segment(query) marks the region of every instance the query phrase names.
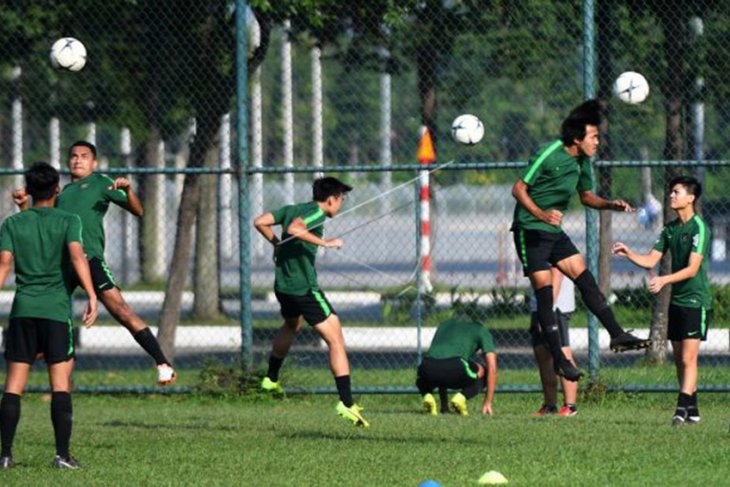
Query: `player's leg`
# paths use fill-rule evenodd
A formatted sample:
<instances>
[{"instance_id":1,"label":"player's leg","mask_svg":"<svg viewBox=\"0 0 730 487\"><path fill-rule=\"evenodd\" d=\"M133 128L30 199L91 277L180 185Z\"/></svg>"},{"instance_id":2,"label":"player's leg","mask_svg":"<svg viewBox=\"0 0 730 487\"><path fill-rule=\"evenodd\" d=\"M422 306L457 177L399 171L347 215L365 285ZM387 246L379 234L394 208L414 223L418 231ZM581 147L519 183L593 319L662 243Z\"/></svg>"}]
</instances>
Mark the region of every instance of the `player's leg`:
<instances>
[{"instance_id":1,"label":"player's leg","mask_svg":"<svg viewBox=\"0 0 730 487\"><path fill-rule=\"evenodd\" d=\"M20 418L21 408L21 399L28 377L32 363L18 362L7 360L7 373L3 395L0 401L0 442L1 446L0 459L0 469L5 469L14 467L14 463L12 455L12 448L15 435Z\"/></svg>"},{"instance_id":2,"label":"player's leg","mask_svg":"<svg viewBox=\"0 0 730 487\"><path fill-rule=\"evenodd\" d=\"M270 356L266 375L262 381L261 388L265 391L281 394L284 392L282 387L279 383L279 373L285 358L302 323L301 316L285 318L274 339Z\"/></svg>"},{"instance_id":3,"label":"player's leg","mask_svg":"<svg viewBox=\"0 0 730 487\"><path fill-rule=\"evenodd\" d=\"M534 355L540 376L541 386L543 393L543 404L534 414L540 416L557 413L557 377L554 370L552 356L547 346L546 340L541 330L536 311L531 314L530 332Z\"/></svg>"},{"instance_id":4,"label":"player's leg","mask_svg":"<svg viewBox=\"0 0 730 487\"><path fill-rule=\"evenodd\" d=\"M594 277L588 269L582 256L577 252L556 262L556 266L568 277L573 281L580 292L586 306L599 320L611 337L611 349L617 352L639 349L648 347L652 342L648 339L641 339L627 332L618 324L612 311L605 297L601 292Z\"/></svg>"},{"instance_id":5,"label":"player's leg","mask_svg":"<svg viewBox=\"0 0 730 487\"><path fill-rule=\"evenodd\" d=\"M73 423L73 411L71 395L71 376L74 362L73 358L66 361L48 364L49 380L52 392L51 403L51 418L54 430L56 453L52 464L53 468L70 469L78 469L80 464L70 455L70 441Z\"/></svg>"},{"instance_id":6,"label":"player's leg","mask_svg":"<svg viewBox=\"0 0 730 487\"><path fill-rule=\"evenodd\" d=\"M417 373L416 386L422 398L422 409L427 413L433 415L438 415L438 410L436 402L432 392L436 386L430 379L430 368L432 360L428 358L424 358L424 359L417 369Z\"/></svg>"},{"instance_id":7,"label":"player's leg","mask_svg":"<svg viewBox=\"0 0 730 487\"><path fill-rule=\"evenodd\" d=\"M564 404L558 412L559 416L573 416L577 414L578 383L561 378L561 383L564 399ZM571 348L568 346L562 348L564 356L572 362L575 363Z\"/></svg>"}]
</instances>

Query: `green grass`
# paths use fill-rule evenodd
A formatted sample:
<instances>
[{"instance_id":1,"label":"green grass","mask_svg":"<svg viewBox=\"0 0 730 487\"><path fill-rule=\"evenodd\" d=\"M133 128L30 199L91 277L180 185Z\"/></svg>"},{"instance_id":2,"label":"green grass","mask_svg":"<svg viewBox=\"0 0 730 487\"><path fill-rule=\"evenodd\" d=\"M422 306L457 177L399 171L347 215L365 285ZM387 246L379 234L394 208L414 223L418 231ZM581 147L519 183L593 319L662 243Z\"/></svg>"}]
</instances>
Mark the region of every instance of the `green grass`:
<instances>
[{"instance_id":1,"label":"green grass","mask_svg":"<svg viewBox=\"0 0 730 487\"><path fill-rule=\"evenodd\" d=\"M727 395L701 394L702 424L692 427L672 428L669 424L674 402L674 394L609 395L599 401L582 403L577 418L535 418L530 415L541 403L537 394L498 394L493 419L476 414L476 401L471 405L472 415L463 419L450 414L434 418L418 414L418 396L361 396L372 429L359 431L334 415L334 396L295 396L280 401L259 397L224 399L195 396L75 396L72 451L85 468L78 471L53 471L48 466L54 451L47 395L29 394L23 399L23 411L14 451L19 467L0 473L1 485L37 486L42 485L297 485L416 486L425 479L434 479L446 486L477 485L476 480L487 470L499 470L514 485L725 485L728 441Z\"/></svg>"}]
</instances>

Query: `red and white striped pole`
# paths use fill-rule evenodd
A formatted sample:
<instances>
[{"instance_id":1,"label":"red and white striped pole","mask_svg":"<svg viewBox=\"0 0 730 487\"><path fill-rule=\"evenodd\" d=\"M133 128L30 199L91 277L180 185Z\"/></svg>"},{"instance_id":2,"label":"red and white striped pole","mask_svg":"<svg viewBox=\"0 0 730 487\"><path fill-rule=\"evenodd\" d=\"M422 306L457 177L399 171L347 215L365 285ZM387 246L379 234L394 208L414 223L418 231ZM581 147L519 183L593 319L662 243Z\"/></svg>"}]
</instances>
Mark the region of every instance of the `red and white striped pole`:
<instances>
[{"instance_id":1,"label":"red and white striped pole","mask_svg":"<svg viewBox=\"0 0 730 487\"><path fill-rule=\"evenodd\" d=\"M419 258L421 269L419 286L422 291L431 292L433 288L431 281L432 261L431 263L430 222L430 194L429 190L430 178L430 170L419 171L420 201L420 224L421 234L419 254ZM428 165L436 162L436 157L432 139L428 128L424 126L421 130L422 133L418 148L418 159L420 164Z\"/></svg>"}]
</instances>

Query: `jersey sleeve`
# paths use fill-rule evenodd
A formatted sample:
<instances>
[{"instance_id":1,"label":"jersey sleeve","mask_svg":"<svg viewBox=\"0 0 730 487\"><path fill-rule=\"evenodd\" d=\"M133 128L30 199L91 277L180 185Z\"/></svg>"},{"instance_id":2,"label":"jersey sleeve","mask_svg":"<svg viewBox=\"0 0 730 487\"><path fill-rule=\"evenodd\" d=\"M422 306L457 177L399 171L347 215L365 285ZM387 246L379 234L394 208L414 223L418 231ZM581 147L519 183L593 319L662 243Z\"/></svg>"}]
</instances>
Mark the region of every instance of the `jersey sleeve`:
<instances>
[{"instance_id":1,"label":"jersey sleeve","mask_svg":"<svg viewBox=\"0 0 730 487\"><path fill-rule=\"evenodd\" d=\"M697 218L695 220L696 223L695 232L692 237L692 252L704 255L707 253L710 239L710 232L706 224L701 219Z\"/></svg>"},{"instance_id":2,"label":"jersey sleeve","mask_svg":"<svg viewBox=\"0 0 730 487\"><path fill-rule=\"evenodd\" d=\"M282 224L290 207L291 206L285 206L271 212L274 218L274 222L278 225Z\"/></svg>"},{"instance_id":3,"label":"jersey sleeve","mask_svg":"<svg viewBox=\"0 0 730 487\"><path fill-rule=\"evenodd\" d=\"M665 253L668 247L667 242L668 228L665 226L657 239L654 244L653 249L658 251L662 253Z\"/></svg>"},{"instance_id":4,"label":"jersey sleeve","mask_svg":"<svg viewBox=\"0 0 730 487\"><path fill-rule=\"evenodd\" d=\"M112 179L106 176L103 176L102 181L104 185L102 189L102 193L105 199L118 205L123 205L128 203L128 198L127 194L124 190L118 189L111 189L114 183Z\"/></svg>"},{"instance_id":5,"label":"jersey sleeve","mask_svg":"<svg viewBox=\"0 0 730 487\"><path fill-rule=\"evenodd\" d=\"M593 183L593 175L592 166L590 160L586 160L580 165L581 169L577 187L578 192L592 191L594 186Z\"/></svg>"},{"instance_id":6,"label":"jersey sleeve","mask_svg":"<svg viewBox=\"0 0 730 487\"><path fill-rule=\"evenodd\" d=\"M8 251L14 254L14 249L12 236L9 227L8 221L6 219L0 228L0 251Z\"/></svg>"},{"instance_id":7,"label":"jersey sleeve","mask_svg":"<svg viewBox=\"0 0 730 487\"><path fill-rule=\"evenodd\" d=\"M528 186L532 186L542 173L544 165L543 162L544 158L543 158L538 155L537 157L533 158L529 161L528 166L522 171L521 178Z\"/></svg>"},{"instance_id":8,"label":"jersey sleeve","mask_svg":"<svg viewBox=\"0 0 730 487\"><path fill-rule=\"evenodd\" d=\"M68 244L72 242L78 242L83 244L82 233L82 223L80 217L77 215L73 215L68 219L69 221L65 239L65 243Z\"/></svg>"},{"instance_id":9,"label":"jersey sleeve","mask_svg":"<svg viewBox=\"0 0 730 487\"><path fill-rule=\"evenodd\" d=\"M484 328L481 330L480 343L480 348L484 354L491 353L495 352L495 348L492 336L488 329Z\"/></svg>"}]
</instances>

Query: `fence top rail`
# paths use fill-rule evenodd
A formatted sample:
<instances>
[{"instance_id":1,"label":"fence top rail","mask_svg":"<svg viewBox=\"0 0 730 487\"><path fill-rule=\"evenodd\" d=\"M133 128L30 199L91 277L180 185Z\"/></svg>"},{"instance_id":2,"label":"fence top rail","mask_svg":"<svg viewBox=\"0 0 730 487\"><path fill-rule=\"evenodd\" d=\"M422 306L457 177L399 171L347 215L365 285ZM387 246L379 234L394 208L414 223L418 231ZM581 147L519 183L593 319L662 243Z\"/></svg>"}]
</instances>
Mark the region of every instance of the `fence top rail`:
<instances>
[{"instance_id":1,"label":"fence top rail","mask_svg":"<svg viewBox=\"0 0 730 487\"><path fill-rule=\"evenodd\" d=\"M185 174L237 174L237 169L233 168L199 167L167 168L127 167L110 167L108 168L97 168L95 172L110 175L123 175L127 174L136 175L149 175L162 174L166 175ZM9 175L22 175L27 168L9 168L0 168L0 176ZM58 171L63 175L70 175L70 170L63 168Z\"/></svg>"}]
</instances>

